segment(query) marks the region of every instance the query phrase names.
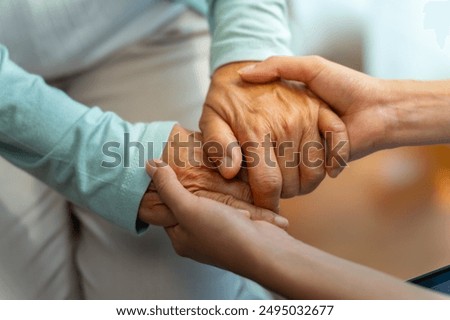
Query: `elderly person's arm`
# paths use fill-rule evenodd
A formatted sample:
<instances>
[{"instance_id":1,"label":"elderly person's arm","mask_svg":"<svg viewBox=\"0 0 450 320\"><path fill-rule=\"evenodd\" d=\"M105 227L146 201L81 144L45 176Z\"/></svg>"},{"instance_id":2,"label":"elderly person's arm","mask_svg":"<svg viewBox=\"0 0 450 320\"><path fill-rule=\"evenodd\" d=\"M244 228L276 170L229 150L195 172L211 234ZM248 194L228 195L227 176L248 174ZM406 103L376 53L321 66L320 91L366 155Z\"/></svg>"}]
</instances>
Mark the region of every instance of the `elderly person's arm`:
<instances>
[{"instance_id":1,"label":"elderly person's arm","mask_svg":"<svg viewBox=\"0 0 450 320\"><path fill-rule=\"evenodd\" d=\"M61 91L47 85L41 77L28 73L12 62L5 47L0 46L0 155L15 165L41 180L76 204L96 212L112 222L133 232L142 230L137 218L140 202L151 180L146 176L145 169L138 164L143 161L138 148L125 148L125 133L129 142L144 141L153 141L153 147L148 158L159 158L174 124L166 122L157 122L150 124L131 124L121 119L111 112L104 112L97 107L89 108L73 100Z\"/></svg>"},{"instance_id":2,"label":"elderly person's arm","mask_svg":"<svg viewBox=\"0 0 450 320\"><path fill-rule=\"evenodd\" d=\"M116 224L133 232L143 231L148 223L152 223L153 211L170 214L148 188L150 179L145 172L145 162L149 159L160 158L165 148L169 151L179 146L170 143L177 137L182 142L187 141L187 132L173 122L156 122L148 124L131 124L123 120L111 112L104 112L97 108L89 108L76 102L61 91L47 85L41 77L27 73L10 60L6 48L0 46L0 155L10 162L28 172L59 192L74 203L97 213ZM243 207L270 220L275 220L275 214L258 209L245 203L252 201L247 184L236 181L225 181L213 168L206 168L200 164L196 167L188 166L180 167L178 171L186 186L197 192L234 205ZM189 157L190 153L184 153L183 157ZM180 161L188 160L181 157Z\"/></svg>"}]
</instances>

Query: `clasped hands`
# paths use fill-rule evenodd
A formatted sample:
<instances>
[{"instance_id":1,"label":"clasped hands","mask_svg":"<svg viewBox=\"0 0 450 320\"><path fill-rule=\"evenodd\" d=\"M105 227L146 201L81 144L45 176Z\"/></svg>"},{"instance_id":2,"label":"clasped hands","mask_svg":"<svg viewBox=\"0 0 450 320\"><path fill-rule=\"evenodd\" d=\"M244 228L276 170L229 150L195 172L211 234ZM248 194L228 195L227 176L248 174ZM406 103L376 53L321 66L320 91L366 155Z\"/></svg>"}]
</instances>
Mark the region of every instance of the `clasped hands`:
<instances>
[{"instance_id":1,"label":"clasped hands","mask_svg":"<svg viewBox=\"0 0 450 320\"><path fill-rule=\"evenodd\" d=\"M179 192L178 184L168 178L169 183L151 184L141 203L139 218L145 222L165 227L178 253L204 261L208 254L193 242L175 234L190 234L201 243L212 239L211 234L202 234L218 224L225 230L232 216L248 217L252 220L264 220L285 229L288 224L286 219L278 215L280 199L312 192L326 176L336 177L346 165L347 161L357 159L385 146L381 142L388 141L385 136L392 114L383 107L383 98L389 93L379 80L330 62L318 57L305 57L299 58L275 57L260 63L239 63L228 65L217 70L213 77L200 122L201 135L176 126L172 132L161 162L167 167L164 174L172 177L167 171L173 170L181 185L199 198L208 198L216 201L215 213L207 213L202 201L192 207L186 207L186 202L191 204L196 201L183 201L184 193L179 194L179 198L167 196L161 200L161 194ZM224 209L217 201L241 210ZM154 163L148 167L148 173L156 172ZM229 268L217 262L217 254L210 263ZM227 218L217 212L235 212ZM210 202L206 202L209 211L214 210ZM204 253L196 258L196 251Z\"/></svg>"},{"instance_id":2,"label":"clasped hands","mask_svg":"<svg viewBox=\"0 0 450 320\"><path fill-rule=\"evenodd\" d=\"M159 214L150 209L141 209L141 219L165 226L174 248L179 255L226 269L254 280L289 297L303 296L304 282L292 287L291 278L285 276L298 261L293 258L305 251L307 264L311 262L311 255L318 259L318 265L329 265L329 259L293 238L284 229L288 222L276 215L279 199L312 191L324 177L325 170L334 178L343 168L340 160L349 161L358 159L376 151L400 146L448 142L450 134L447 126L450 121L448 81L427 82L386 80L374 78L318 57L274 57L260 63L231 65L219 69L214 75L201 120L202 137L196 133L198 140L217 140L222 145L239 143L240 148L221 149L208 158L202 150L196 156L206 158L208 165L181 170L171 162L170 149L165 158L148 163L147 170L155 183L150 189L158 192L149 196L149 204L152 197L157 197ZM312 166L298 158L287 159L289 153L281 153L279 148L264 148L244 143L247 139L261 141L266 132L272 133L271 145L275 146L287 141L295 141L295 146L323 141L328 151L318 148L312 154L319 160L325 160L325 166ZM255 154L277 160L274 166L249 161ZM330 150L336 150L341 158L335 156ZM279 277L266 276L273 274Z\"/></svg>"},{"instance_id":3,"label":"clasped hands","mask_svg":"<svg viewBox=\"0 0 450 320\"><path fill-rule=\"evenodd\" d=\"M200 122L201 133L191 132L177 125L172 132L162 158L175 172L183 186L196 195L209 198L249 212L252 219L269 221L283 228L287 227L286 219L278 215L280 198L288 198L313 191L324 178L327 171L330 176L336 177L344 167L349 155L349 148L346 128L342 120L319 98L302 84L286 81L268 81L268 83L252 84L243 81L237 72L249 63L234 63L221 68L214 73ZM178 223L170 210L162 203L154 186L150 186L142 201L139 216L142 221L165 227ZM338 150L339 154L331 152L326 153L323 142L327 143L327 150ZM341 142L337 149L333 141Z\"/></svg>"}]
</instances>

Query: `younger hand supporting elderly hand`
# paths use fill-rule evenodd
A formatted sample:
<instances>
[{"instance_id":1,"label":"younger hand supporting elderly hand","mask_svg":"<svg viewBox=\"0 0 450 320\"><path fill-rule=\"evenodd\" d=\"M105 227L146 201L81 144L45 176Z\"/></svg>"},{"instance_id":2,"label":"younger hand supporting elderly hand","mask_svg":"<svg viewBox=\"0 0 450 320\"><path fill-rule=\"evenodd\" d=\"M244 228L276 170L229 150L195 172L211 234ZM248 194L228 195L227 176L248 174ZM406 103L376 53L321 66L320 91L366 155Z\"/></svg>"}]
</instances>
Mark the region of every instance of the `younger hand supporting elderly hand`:
<instances>
[{"instance_id":1,"label":"younger hand supporting elderly hand","mask_svg":"<svg viewBox=\"0 0 450 320\"><path fill-rule=\"evenodd\" d=\"M194 195L185 189L178 180L176 175L169 165L159 160L149 162L147 169L163 202L171 209L178 224L166 228L174 248L179 255L236 272L245 274L258 265L258 245L265 247L274 242L282 246L283 237L288 234L284 230L264 221L252 221L250 212L243 210L239 210L213 200ZM259 237L258 229L264 229L265 238L255 243L255 238Z\"/></svg>"},{"instance_id":2,"label":"younger hand supporting elderly hand","mask_svg":"<svg viewBox=\"0 0 450 320\"><path fill-rule=\"evenodd\" d=\"M163 201L171 209L179 224L166 229L174 248L179 255L226 269L251 279L288 298L299 299L441 299L446 297L403 282L390 276L322 252L295 239L286 232L265 221L253 221L249 219L249 214L212 200L195 196L183 188L172 169L163 162L158 161L148 164L148 170Z\"/></svg>"},{"instance_id":3,"label":"younger hand supporting elderly hand","mask_svg":"<svg viewBox=\"0 0 450 320\"><path fill-rule=\"evenodd\" d=\"M287 228L288 222L285 218L274 213L268 210L257 207L251 204L253 202L249 185L245 182L241 181L237 178L229 180L223 178L218 171L214 164L208 160L202 149L202 138L200 133L193 132L176 125L170 135L169 140L163 153L163 160L172 167L183 186L188 190L196 195L216 200L234 207L248 211L251 215L252 219L269 221L283 228ZM178 222L170 210L162 202L155 188L153 182L141 201L139 212L139 219L144 222L165 227L177 224Z\"/></svg>"},{"instance_id":4,"label":"younger hand supporting elderly hand","mask_svg":"<svg viewBox=\"0 0 450 320\"><path fill-rule=\"evenodd\" d=\"M214 73L200 122L200 128L206 142L216 142L221 146L215 155L222 162L218 169L225 178L233 178L239 172L243 158L247 161L248 177L255 205L278 212L280 197L287 198L313 191L325 177L324 155L321 133L334 132L337 139L347 140L347 132L340 118L330 110L327 105L306 89L284 81L273 82L269 84L251 85L243 83L236 71L249 63L234 63L221 67ZM331 176L337 176L343 168L336 164L328 169ZM345 159L345 149L342 155Z\"/></svg>"},{"instance_id":5,"label":"younger hand supporting elderly hand","mask_svg":"<svg viewBox=\"0 0 450 320\"><path fill-rule=\"evenodd\" d=\"M429 81L385 80L374 78L364 74L316 56L307 57L273 57L261 63L255 64L239 71L243 80L253 83L265 83L281 79L279 78L303 82L312 91L328 104L341 118L347 127L350 143L351 152L350 156L351 160L358 159L378 150L401 146L431 144L448 142L450 137L450 81ZM299 93L299 99L302 99L302 93Z\"/></svg>"}]
</instances>

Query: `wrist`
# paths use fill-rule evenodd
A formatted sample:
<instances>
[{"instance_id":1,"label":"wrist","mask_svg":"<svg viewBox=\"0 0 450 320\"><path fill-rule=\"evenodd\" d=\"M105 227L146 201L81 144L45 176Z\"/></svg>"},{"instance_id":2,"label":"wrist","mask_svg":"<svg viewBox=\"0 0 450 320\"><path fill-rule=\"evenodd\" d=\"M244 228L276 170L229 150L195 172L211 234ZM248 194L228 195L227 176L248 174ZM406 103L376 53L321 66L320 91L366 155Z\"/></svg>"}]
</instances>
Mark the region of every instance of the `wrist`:
<instances>
[{"instance_id":1,"label":"wrist","mask_svg":"<svg viewBox=\"0 0 450 320\"><path fill-rule=\"evenodd\" d=\"M298 277L300 273L298 269L291 267L303 265L303 255L302 255L304 244L290 236L287 232L285 235L276 237L276 239L268 238L261 238L261 234L256 234L255 240L245 242L244 253L242 256L246 258L240 269L240 274L251 279L276 292L278 292L288 297L292 297L291 291L292 287L292 280Z\"/></svg>"},{"instance_id":2,"label":"wrist","mask_svg":"<svg viewBox=\"0 0 450 320\"><path fill-rule=\"evenodd\" d=\"M241 80L240 75L239 77L238 71L242 68L246 67L246 66L255 64L258 61L237 61L239 62L234 62L226 64L220 67L213 73L212 78L217 80L218 79L237 79Z\"/></svg>"}]
</instances>

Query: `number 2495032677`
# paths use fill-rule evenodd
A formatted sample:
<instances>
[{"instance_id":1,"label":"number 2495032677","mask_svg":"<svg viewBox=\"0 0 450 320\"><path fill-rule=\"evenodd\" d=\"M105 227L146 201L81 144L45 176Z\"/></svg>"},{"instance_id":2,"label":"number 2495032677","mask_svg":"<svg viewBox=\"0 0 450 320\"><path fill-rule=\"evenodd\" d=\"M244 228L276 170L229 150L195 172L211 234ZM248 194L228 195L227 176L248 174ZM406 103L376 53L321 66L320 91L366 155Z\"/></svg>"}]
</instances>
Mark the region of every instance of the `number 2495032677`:
<instances>
[{"instance_id":1,"label":"number 2495032677","mask_svg":"<svg viewBox=\"0 0 450 320\"><path fill-rule=\"evenodd\" d=\"M278 305L268 306L260 305L259 308L259 315L289 315L310 316L314 316L331 315L334 307L333 305L318 305L314 306L306 305Z\"/></svg>"}]
</instances>

